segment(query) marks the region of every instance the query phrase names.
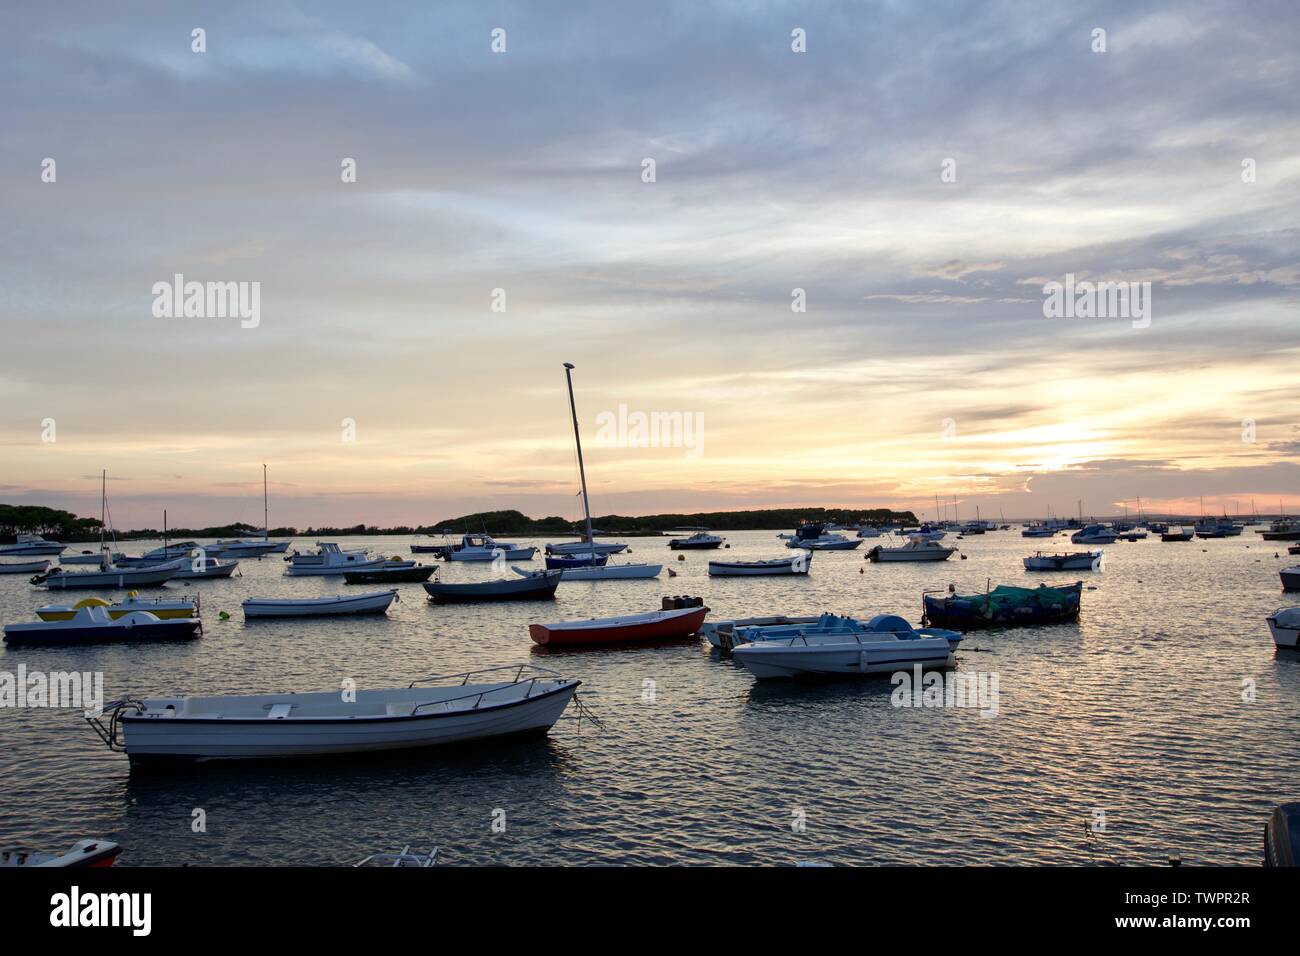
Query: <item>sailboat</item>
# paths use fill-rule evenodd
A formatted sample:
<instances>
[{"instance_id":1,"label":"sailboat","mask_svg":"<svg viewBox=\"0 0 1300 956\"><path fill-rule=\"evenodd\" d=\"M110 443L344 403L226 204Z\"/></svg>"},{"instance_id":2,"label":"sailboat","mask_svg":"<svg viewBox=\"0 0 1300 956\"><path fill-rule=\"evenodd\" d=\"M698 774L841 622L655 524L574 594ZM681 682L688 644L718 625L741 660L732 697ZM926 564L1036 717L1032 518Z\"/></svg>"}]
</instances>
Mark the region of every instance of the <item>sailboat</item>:
<instances>
[{"instance_id":1,"label":"sailboat","mask_svg":"<svg viewBox=\"0 0 1300 956\"><path fill-rule=\"evenodd\" d=\"M80 572L68 572L55 568L44 574L39 574L30 579L31 583L53 589L94 588L98 589L129 588L161 585L175 576L182 568L184 562L180 560L144 567L126 566L115 564L113 558L116 548L115 532L110 532L112 536L112 548L105 539L105 531L111 527L106 491L106 469L101 476L100 570Z\"/></svg>"},{"instance_id":2,"label":"sailboat","mask_svg":"<svg viewBox=\"0 0 1300 956\"><path fill-rule=\"evenodd\" d=\"M562 581L593 581L619 579L654 578L662 572L662 565L647 563L604 563L563 569ZM584 512L585 530L584 542L587 546L585 553L598 555L603 553L595 542L585 475L585 469L571 375L574 365L566 362L564 366L575 439Z\"/></svg>"},{"instance_id":3,"label":"sailboat","mask_svg":"<svg viewBox=\"0 0 1300 956\"><path fill-rule=\"evenodd\" d=\"M267 467L264 463L264 522L261 539L249 538L226 540L220 540L205 549L208 553L230 558L247 557L259 557L266 554L286 553L291 541L270 541L269 537L267 479Z\"/></svg>"}]
</instances>

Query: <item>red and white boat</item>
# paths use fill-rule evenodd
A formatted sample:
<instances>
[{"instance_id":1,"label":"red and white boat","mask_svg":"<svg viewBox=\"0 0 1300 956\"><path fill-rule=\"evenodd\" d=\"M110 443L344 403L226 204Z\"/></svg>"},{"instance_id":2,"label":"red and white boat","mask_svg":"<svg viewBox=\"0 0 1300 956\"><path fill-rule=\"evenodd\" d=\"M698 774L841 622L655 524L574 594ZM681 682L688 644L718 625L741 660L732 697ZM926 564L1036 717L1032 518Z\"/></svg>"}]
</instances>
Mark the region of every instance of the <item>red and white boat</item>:
<instances>
[{"instance_id":1,"label":"red and white boat","mask_svg":"<svg viewBox=\"0 0 1300 956\"><path fill-rule=\"evenodd\" d=\"M633 615L545 624L531 624L529 629L531 639L539 645L589 645L640 642L685 638L697 633L709 610L706 606L673 610L665 610Z\"/></svg>"}]
</instances>

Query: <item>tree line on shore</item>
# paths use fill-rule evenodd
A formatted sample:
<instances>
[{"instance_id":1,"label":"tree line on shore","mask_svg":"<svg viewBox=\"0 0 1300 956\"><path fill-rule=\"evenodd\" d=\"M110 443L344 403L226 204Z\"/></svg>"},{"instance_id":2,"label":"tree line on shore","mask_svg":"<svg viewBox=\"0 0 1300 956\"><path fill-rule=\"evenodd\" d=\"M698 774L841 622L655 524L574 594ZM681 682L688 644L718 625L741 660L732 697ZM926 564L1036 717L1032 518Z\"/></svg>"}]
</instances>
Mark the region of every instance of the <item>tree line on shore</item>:
<instances>
[{"instance_id":1,"label":"tree line on shore","mask_svg":"<svg viewBox=\"0 0 1300 956\"><path fill-rule=\"evenodd\" d=\"M594 527L599 531L622 536L653 535L676 529L701 527L716 531L741 530L790 530L803 523L833 522L843 524L916 523L913 512L884 509L812 508L789 508L638 516L606 515L592 518ZM504 535L557 536L571 535L581 531L584 523L555 516L533 519L516 510L499 510L454 517L428 525L386 527L362 524L346 527L271 528L268 536L281 538L305 535L332 537L363 535L394 535L487 533ZM101 532L99 518L83 518L66 511L38 506L0 504L0 539L10 541L19 533L38 534L65 542L97 540ZM237 523L215 527L166 529L170 538L231 538L263 533L247 524ZM149 528L115 532L119 540L161 538L161 529Z\"/></svg>"}]
</instances>

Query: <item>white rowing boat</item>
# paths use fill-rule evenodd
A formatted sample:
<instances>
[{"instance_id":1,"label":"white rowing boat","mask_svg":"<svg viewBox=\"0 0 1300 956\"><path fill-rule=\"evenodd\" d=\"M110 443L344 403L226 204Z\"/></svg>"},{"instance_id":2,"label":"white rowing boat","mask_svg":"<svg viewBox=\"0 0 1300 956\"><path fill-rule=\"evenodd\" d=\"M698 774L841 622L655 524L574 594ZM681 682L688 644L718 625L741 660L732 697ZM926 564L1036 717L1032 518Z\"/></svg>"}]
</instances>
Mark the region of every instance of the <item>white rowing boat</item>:
<instances>
[{"instance_id":1,"label":"white rowing boat","mask_svg":"<svg viewBox=\"0 0 1300 956\"><path fill-rule=\"evenodd\" d=\"M806 575L811 567L812 551L803 551L800 555L792 558L781 558L753 561L709 561L708 566L708 574L713 577L728 576L775 576Z\"/></svg>"},{"instance_id":2,"label":"white rowing boat","mask_svg":"<svg viewBox=\"0 0 1300 956\"><path fill-rule=\"evenodd\" d=\"M418 679L406 688L357 691L341 695L337 689L322 692L135 699L121 699L105 705L103 716L85 718L110 749L125 753L132 759L258 758L316 756L420 748L549 730L571 701L580 683L527 664ZM516 672L510 680L470 684L470 678L508 670Z\"/></svg>"},{"instance_id":3,"label":"white rowing boat","mask_svg":"<svg viewBox=\"0 0 1300 956\"><path fill-rule=\"evenodd\" d=\"M257 618L336 616L385 613L398 595L396 588L384 591L367 593L353 596L343 595L312 599L283 599L249 598L241 604L246 619Z\"/></svg>"}]
</instances>

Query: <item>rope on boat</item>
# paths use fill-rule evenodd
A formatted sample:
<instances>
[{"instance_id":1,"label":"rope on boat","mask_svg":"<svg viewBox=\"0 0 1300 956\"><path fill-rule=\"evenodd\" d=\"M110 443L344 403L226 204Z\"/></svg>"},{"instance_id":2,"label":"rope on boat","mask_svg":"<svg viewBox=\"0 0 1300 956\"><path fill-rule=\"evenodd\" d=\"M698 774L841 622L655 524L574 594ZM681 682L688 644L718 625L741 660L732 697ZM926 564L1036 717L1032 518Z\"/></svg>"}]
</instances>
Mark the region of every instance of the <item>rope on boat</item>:
<instances>
[{"instance_id":1,"label":"rope on boat","mask_svg":"<svg viewBox=\"0 0 1300 956\"><path fill-rule=\"evenodd\" d=\"M578 722L577 731L581 733L581 722L584 717L601 730L605 731L605 726L601 720L585 705L581 698L579 693L575 691L572 701L578 712L576 716L563 715L560 719L572 719Z\"/></svg>"}]
</instances>

